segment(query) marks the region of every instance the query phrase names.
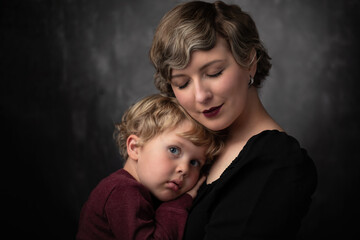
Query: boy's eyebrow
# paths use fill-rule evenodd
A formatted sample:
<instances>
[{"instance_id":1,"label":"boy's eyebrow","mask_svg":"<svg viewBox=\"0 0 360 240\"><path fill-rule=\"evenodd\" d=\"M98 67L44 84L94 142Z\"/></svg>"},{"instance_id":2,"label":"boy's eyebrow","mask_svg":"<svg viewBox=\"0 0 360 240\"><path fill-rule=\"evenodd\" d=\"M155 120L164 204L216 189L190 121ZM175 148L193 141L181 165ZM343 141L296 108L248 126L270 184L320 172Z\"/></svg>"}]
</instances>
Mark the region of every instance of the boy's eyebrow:
<instances>
[{"instance_id":1,"label":"boy's eyebrow","mask_svg":"<svg viewBox=\"0 0 360 240\"><path fill-rule=\"evenodd\" d=\"M215 63L223 61L224 60L218 59L216 60L214 60L207 63L201 67L200 68L199 70L201 71L211 65ZM184 74L175 74L177 75L173 75L172 74L171 79L178 77L182 77L186 75Z\"/></svg>"}]
</instances>

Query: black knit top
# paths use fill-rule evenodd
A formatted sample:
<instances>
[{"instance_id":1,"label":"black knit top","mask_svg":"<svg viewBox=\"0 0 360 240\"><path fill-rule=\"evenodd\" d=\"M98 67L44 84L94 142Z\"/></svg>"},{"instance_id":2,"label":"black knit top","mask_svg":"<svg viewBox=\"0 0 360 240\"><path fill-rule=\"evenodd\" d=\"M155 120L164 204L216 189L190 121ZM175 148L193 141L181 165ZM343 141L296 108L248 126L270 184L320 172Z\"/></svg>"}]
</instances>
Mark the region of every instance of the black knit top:
<instances>
[{"instance_id":1,"label":"black knit top","mask_svg":"<svg viewBox=\"0 0 360 240\"><path fill-rule=\"evenodd\" d=\"M317 183L317 176L315 166L305 150L301 148L297 140L283 132L275 130L268 130L251 137L240 153L223 173L219 179L208 185L204 183L199 191L189 215L183 239L224 239L228 240L233 239L243 240L294 239L300 227L302 220L309 208L311 201L311 197L315 190Z\"/></svg>"}]
</instances>

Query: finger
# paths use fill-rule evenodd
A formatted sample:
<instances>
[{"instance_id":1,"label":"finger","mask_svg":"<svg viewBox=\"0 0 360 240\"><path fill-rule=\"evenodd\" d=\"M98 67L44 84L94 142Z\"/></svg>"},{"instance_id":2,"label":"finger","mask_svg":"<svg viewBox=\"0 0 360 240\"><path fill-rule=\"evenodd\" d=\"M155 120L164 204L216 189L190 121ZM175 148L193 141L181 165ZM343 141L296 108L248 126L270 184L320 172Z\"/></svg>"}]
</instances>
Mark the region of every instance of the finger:
<instances>
[{"instance_id":1,"label":"finger","mask_svg":"<svg viewBox=\"0 0 360 240\"><path fill-rule=\"evenodd\" d=\"M202 176L198 181L195 186L194 188L196 189L200 188L200 187L204 182L206 180L206 176Z\"/></svg>"}]
</instances>

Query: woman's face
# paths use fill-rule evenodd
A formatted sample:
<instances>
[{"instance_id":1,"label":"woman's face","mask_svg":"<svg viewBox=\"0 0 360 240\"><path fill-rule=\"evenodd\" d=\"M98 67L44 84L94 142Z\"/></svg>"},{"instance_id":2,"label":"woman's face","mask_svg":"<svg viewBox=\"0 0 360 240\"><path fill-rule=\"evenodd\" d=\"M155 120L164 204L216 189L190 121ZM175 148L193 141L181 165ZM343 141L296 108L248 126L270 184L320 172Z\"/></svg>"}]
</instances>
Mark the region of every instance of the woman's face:
<instances>
[{"instance_id":1,"label":"woman's face","mask_svg":"<svg viewBox=\"0 0 360 240\"><path fill-rule=\"evenodd\" d=\"M187 67L179 70L175 69L172 70L171 85L174 93L179 102L187 111L192 117L211 130L221 130L227 128L236 121L240 121L243 112L245 111L248 99L248 85L250 77L255 73L256 68L255 63L251 69L246 69L240 66L234 59L226 41L222 38L218 38L215 47L208 51L194 51L191 56L191 61Z\"/></svg>"}]
</instances>

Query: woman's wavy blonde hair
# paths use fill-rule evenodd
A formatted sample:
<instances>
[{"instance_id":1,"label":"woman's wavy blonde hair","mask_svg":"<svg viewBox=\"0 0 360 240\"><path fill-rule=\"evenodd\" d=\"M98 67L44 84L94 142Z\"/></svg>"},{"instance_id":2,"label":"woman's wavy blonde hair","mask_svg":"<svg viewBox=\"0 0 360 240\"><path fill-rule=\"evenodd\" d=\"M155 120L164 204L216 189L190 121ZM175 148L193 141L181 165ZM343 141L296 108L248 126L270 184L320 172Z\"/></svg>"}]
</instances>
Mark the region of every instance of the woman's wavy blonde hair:
<instances>
[{"instance_id":1,"label":"woman's wavy blonde hair","mask_svg":"<svg viewBox=\"0 0 360 240\"><path fill-rule=\"evenodd\" d=\"M249 68L252 63L253 51L256 50L257 62L257 71L254 77L254 81L253 86L260 87L261 83L269 73L271 67L270 58L265 48L259 39L259 35L255 24L250 15L242 11L240 7L236 5L228 5L221 1L210 3L199 1L192 1L177 6L164 15L156 30L150 52L150 58L156 70L155 75L155 85L161 92L170 96L174 96L170 83L172 69L182 69L186 67L190 60L192 52L196 50L211 50L216 44L217 35L224 38L227 42L234 58L240 66Z\"/></svg>"},{"instance_id":2,"label":"woman's wavy blonde hair","mask_svg":"<svg viewBox=\"0 0 360 240\"><path fill-rule=\"evenodd\" d=\"M164 132L166 130L175 128L185 120L189 120L192 124L192 129L181 134L181 136L190 141L195 145L200 146L208 146L205 155L208 162L211 162L219 153L223 145L222 137L218 136L215 132L207 129L190 117L177 101L176 98L166 96L159 94L155 94L144 98L130 107L123 115L121 123L115 124L115 128L114 137L119 148L119 152L126 161L128 157L126 143L129 136L133 134L139 137L140 139L137 146L142 146L148 141Z\"/></svg>"}]
</instances>

